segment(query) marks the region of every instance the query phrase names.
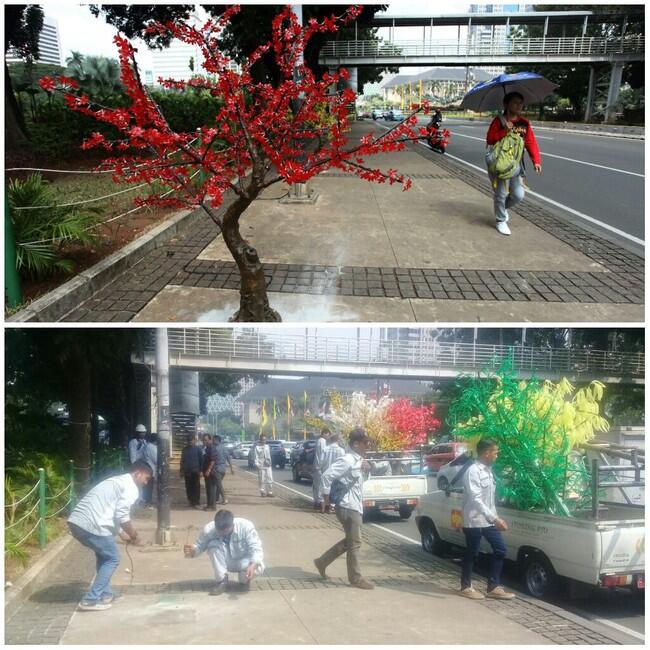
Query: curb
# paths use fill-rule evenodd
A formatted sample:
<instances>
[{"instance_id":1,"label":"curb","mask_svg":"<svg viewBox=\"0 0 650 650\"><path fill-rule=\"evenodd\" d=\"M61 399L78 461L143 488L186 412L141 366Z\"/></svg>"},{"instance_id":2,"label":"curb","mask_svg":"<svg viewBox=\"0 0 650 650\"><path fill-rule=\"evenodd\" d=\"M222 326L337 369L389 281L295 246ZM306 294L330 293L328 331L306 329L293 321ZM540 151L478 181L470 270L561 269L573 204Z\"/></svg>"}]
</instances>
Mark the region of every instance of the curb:
<instances>
[{"instance_id":1,"label":"curb","mask_svg":"<svg viewBox=\"0 0 650 650\"><path fill-rule=\"evenodd\" d=\"M179 212L148 232L79 274L67 282L34 301L26 307L5 320L5 322L53 322L58 321L81 303L109 284L125 271L135 265L149 252L160 247L178 233L194 224L201 216L201 209L190 212L186 211Z\"/></svg>"},{"instance_id":2,"label":"curb","mask_svg":"<svg viewBox=\"0 0 650 650\"><path fill-rule=\"evenodd\" d=\"M40 583L54 573L66 549L74 539L67 531L61 537L50 545L43 554L25 573L21 575L11 588L5 590L4 594L5 604L5 621L15 615L20 606L35 592Z\"/></svg>"}]
</instances>

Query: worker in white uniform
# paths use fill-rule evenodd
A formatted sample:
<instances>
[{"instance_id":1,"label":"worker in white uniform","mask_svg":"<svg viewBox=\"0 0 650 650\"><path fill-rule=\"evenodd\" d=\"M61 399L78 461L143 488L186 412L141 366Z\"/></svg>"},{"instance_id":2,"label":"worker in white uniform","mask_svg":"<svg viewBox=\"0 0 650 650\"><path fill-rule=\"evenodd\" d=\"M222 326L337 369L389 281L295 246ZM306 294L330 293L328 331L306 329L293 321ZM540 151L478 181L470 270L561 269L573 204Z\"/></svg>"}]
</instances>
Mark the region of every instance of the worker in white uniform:
<instances>
[{"instance_id":1,"label":"worker in white uniform","mask_svg":"<svg viewBox=\"0 0 650 650\"><path fill-rule=\"evenodd\" d=\"M213 595L219 595L225 592L228 585L228 572L237 572L241 591L248 591L253 578L262 574L264 570L262 544L254 525L247 519L236 517L229 510L219 510L216 514L214 520L206 525L194 544L184 546L185 557L194 558L206 550L213 566L216 584L209 593Z\"/></svg>"},{"instance_id":2,"label":"worker in white uniform","mask_svg":"<svg viewBox=\"0 0 650 650\"><path fill-rule=\"evenodd\" d=\"M254 464L258 471L258 482L260 493L262 497L273 497L273 487L272 460L270 447L267 443L266 436L261 435L254 448Z\"/></svg>"},{"instance_id":3,"label":"worker in white uniform","mask_svg":"<svg viewBox=\"0 0 650 650\"><path fill-rule=\"evenodd\" d=\"M329 508L326 508L323 500L322 481L322 476L334 463L338 459L344 455L345 451L340 441L340 435L337 433L331 433L327 440L327 445L323 455L320 467L321 478L319 490L320 509L323 513L327 510L331 513L335 512L334 506L330 504Z\"/></svg>"},{"instance_id":4,"label":"worker in white uniform","mask_svg":"<svg viewBox=\"0 0 650 650\"><path fill-rule=\"evenodd\" d=\"M130 518L130 509L138 498L139 488L145 485L151 479L152 471L148 464L138 460L130 468L128 473L108 478L91 489L78 503L68 518L68 524L72 536L96 554L96 573L90 588L84 593L78 606L80 610L89 611L104 610L110 608L115 597L111 589L110 581L120 562L120 553L113 536L121 528L129 537L129 543L139 544L138 534Z\"/></svg>"},{"instance_id":5,"label":"worker in white uniform","mask_svg":"<svg viewBox=\"0 0 650 650\"><path fill-rule=\"evenodd\" d=\"M143 454L146 443L147 428L142 424L138 424L135 429L136 436L129 441L128 449L129 457L129 462L132 464L141 459Z\"/></svg>"},{"instance_id":6,"label":"worker in white uniform","mask_svg":"<svg viewBox=\"0 0 650 650\"><path fill-rule=\"evenodd\" d=\"M330 435L330 430L326 427L321 430L319 438L317 439L314 451L314 460L312 470L313 504L315 509L320 509L321 497L321 480L322 472L321 467L327 444L327 441Z\"/></svg>"}]
</instances>

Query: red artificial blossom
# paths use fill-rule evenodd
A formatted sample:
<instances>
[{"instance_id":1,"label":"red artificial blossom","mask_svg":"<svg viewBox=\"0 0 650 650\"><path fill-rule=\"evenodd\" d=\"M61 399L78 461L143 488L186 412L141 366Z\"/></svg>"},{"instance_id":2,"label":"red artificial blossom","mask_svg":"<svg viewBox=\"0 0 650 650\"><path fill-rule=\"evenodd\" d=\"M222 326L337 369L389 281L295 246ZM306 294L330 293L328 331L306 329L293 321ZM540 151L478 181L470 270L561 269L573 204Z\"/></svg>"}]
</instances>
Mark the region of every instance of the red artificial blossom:
<instances>
[{"instance_id":1,"label":"red artificial blossom","mask_svg":"<svg viewBox=\"0 0 650 650\"><path fill-rule=\"evenodd\" d=\"M318 20L311 18L303 28L288 5L272 21L272 41L258 46L238 73L229 58L219 50L219 34L241 7L232 5L219 17L198 28L182 22L151 23L147 32L164 34L202 49L207 77L188 81L158 80L169 89L201 88L224 101L213 121L192 132L173 132L141 80L131 43L118 34L114 40L118 48L122 82L131 103L127 108L108 108L95 103L78 89L73 80L64 77L42 78L40 84L47 92L59 91L71 109L118 128L122 137L112 141L95 132L81 145L85 149L96 147L121 154L103 162L100 168L112 170L115 182L165 186L163 191L153 189L147 197L135 199L140 204L203 208L218 226L241 274L240 311L231 319L246 321L281 320L268 303L264 273L256 251L239 233L239 217L265 188L282 181L290 184L303 183L329 168L336 168L369 181L402 185L405 191L411 187L411 180L393 169L385 171L367 165L365 159L375 154L405 150L408 143L427 136L427 128L416 128L416 112L429 110L426 104L415 109L405 120L381 135L369 134L352 144L346 135L349 129L348 107L357 95L349 88L337 93L337 84L348 79L347 70L323 74L319 80L302 61L302 54L311 37L318 33L333 32L358 17L363 8L352 5L340 15ZM254 80L250 68L268 52L272 52L282 75L278 86ZM234 193L234 200L223 212L218 211L226 192Z\"/></svg>"},{"instance_id":2,"label":"red artificial blossom","mask_svg":"<svg viewBox=\"0 0 650 650\"><path fill-rule=\"evenodd\" d=\"M402 398L391 403L388 408L386 417L395 433L400 436L400 444L405 449L410 449L418 445L425 444L431 434L435 433L440 428L440 420L435 417L436 405L415 406L408 398Z\"/></svg>"}]
</instances>

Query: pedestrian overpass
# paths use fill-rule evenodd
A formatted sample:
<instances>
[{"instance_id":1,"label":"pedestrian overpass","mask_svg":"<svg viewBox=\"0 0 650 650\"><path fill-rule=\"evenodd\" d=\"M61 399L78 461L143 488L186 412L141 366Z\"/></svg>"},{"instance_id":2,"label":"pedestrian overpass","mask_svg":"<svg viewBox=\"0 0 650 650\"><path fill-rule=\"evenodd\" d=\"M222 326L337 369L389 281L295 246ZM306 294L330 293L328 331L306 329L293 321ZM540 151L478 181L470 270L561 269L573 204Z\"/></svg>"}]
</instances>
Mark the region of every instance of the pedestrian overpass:
<instances>
[{"instance_id":1,"label":"pedestrian overpass","mask_svg":"<svg viewBox=\"0 0 650 650\"><path fill-rule=\"evenodd\" d=\"M452 379L463 373L476 375L494 363L512 356L514 372L521 378L534 377L555 380L565 377L574 382L598 379L606 383L644 384L644 353L625 353L591 350L578 350L431 341L401 341L337 336L326 329L315 334L285 334L278 328L259 330L234 330L226 328L170 328L168 332L169 366L188 370L236 372L302 376L323 374L339 376L412 378L417 380ZM155 363L154 340L133 360L153 367Z\"/></svg>"},{"instance_id":2,"label":"pedestrian overpass","mask_svg":"<svg viewBox=\"0 0 650 650\"><path fill-rule=\"evenodd\" d=\"M332 69L342 66L349 68L351 85L356 91L357 67L362 66L474 67L537 64L560 64L591 65L585 120L589 120L597 105L604 107L605 119L617 101L622 80L623 66L627 63L645 60L645 34L627 34L629 24L644 22L644 14L631 5L628 14L610 14L587 11L563 11L415 16L395 16L375 15L371 26L389 28L389 38L385 41L344 40L327 42L319 53L319 63ZM543 29L543 36L534 38L520 38L507 33L514 26L538 26ZM395 27L422 27L422 39L398 41L394 37ZM453 40L433 39L433 28L441 26L458 26L458 37ZM587 36L587 29L590 24L606 25L612 28L607 36ZM478 39L472 27L492 28L491 35L485 30ZM562 36L549 37L549 29L561 27ZM567 26L581 32L579 36L566 36ZM467 27L466 39L461 38L461 27ZM506 27L506 35L497 34L497 28Z\"/></svg>"}]
</instances>

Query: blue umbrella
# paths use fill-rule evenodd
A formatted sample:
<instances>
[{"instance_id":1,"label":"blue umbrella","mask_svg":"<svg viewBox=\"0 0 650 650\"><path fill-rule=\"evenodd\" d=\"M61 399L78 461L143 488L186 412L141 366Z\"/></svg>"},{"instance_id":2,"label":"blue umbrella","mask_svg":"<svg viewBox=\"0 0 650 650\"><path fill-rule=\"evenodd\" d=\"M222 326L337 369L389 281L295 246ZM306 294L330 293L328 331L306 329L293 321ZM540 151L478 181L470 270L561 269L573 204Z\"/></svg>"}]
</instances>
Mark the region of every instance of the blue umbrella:
<instances>
[{"instance_id":1,"label":"blue umbrella","mask_svg":"<svg viewBox=\"0 0 650 650\"><path fill-rule=\"evenodd\" d=\"M507 93L515 91L522 95L526 104L538 103L553 93L558 86L539 74L528 72L502 74L488 81L477 84L466 94L461 103L460 108L477 111L493 110L503 108L503 98Z\"/></svg>"}]
</instances>

